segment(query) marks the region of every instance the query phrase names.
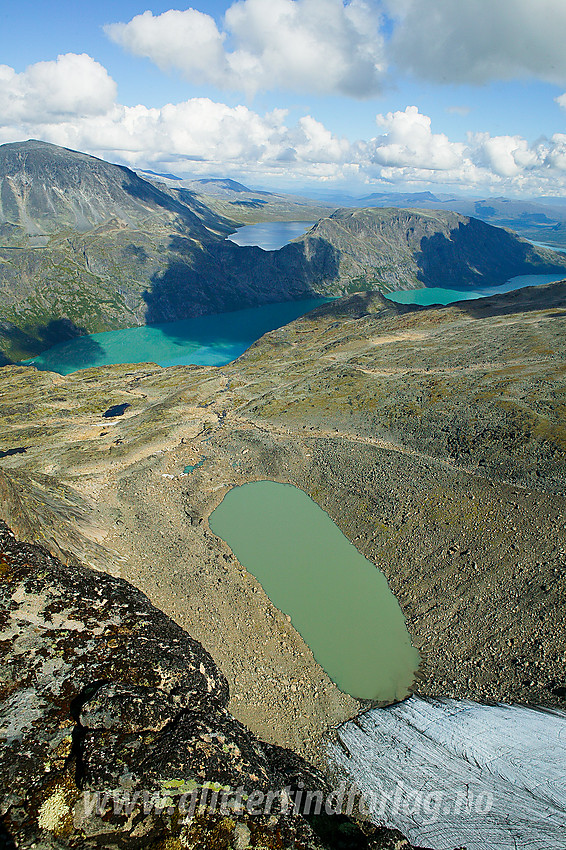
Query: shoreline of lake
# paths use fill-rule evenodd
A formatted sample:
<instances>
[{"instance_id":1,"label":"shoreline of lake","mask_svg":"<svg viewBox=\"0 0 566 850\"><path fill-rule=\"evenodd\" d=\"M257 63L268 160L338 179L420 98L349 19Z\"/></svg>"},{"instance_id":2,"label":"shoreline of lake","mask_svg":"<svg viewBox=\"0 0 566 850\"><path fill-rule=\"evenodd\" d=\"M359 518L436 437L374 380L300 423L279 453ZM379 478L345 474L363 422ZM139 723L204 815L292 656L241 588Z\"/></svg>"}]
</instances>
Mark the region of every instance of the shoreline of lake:
<instances>
[{"instance_id":1,"label":"shoreline of lake","mask_svg":"<svg viewBox=\"0 0 566 850\"><path fill-rule=\"evenodd\" d=\"M59 344L21 363L41 369L66 374L95 366L149 362L162 366L191 365L222 366L236 359L264 334L291 322L318 306L334 299L328 297L275 303L226 313L212 314L172 322L139 326L118 330L84 335ZM410 290L383 291L383 295L396 303L426 306L447 305L462 300L470 300L502 294L519 288L538 285L562 279L559 274L523 275L511 278L505 284L473 290L459 290L428 287ZM302 235L313 223L309 221L269 222L241 227L227 238L239 245L254 245L268 251L277 251L294 238Z\"/></svg>"},{"instance_id":2,"label":"shoreline of lake","mask_svg":"<svg viewBox=\"0 0 566 850\"><path fill-rule=\"evenodd\" d=\"M222 366L236 359L264 334L296 319L313 309L331 300L330 298L314 298L298 301L277 302L227 313L212 314L166 323L147 325L80 336L52 347L34 358L23 361L18 365L30 365L44 371L53 371L64 375L95 366L149 362L165 367L183 365Z\"/></svg>"}]
</instances>

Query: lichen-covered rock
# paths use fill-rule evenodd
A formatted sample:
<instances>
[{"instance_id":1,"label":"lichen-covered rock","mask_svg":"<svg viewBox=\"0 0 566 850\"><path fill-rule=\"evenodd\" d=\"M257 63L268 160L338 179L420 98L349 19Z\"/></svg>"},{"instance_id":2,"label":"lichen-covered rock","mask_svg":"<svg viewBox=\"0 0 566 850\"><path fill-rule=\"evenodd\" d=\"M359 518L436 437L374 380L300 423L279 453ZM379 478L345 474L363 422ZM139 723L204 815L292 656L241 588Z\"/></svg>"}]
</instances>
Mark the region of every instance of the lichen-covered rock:
<instances>
[{"instance_id":1,"label":"lichen-covered rock","mask_svg":"<svg viewBox=\"0 0 566 850\"><path fill-rule=\"evenodd\" d=\"M261 742L227 711L228 685L207 651L151 604L144 595L122 580L75 565L65 566L39 546L19 542L0 520L0 644L2 651L0 690L0 775L2 779L0 846L46 850L73 848L220 848L320 848L329 846L327 839L319 839L307 821L292 809L298 791L328 793L325 778L294 753ZM349 822L350 847L368 848L393 847L399 835L376 829L374 841ZM328 832L328 818L324 812L316 831ZM337 837L341 836L342 819L335 819ZM269 809L265 806L270 792L277 793Z\"/></svg>"},{"instance_id":2,"label":"lichen-covered rock","mask_svg":"<svg viewBox=\"0 0 566 850\"><path fill-rule=\"evenodd\" d=\"M184 711L221 710L228 698L227 683L206 651L166 617L150 605L144 595L120 580L79 567L65 567L40 548L19 544L3 529L0 535L3 608L1 635L6 663L3 693L8 714L4 732L7 745L3 759L8 762L11 796L17 801L26 796L37 781L42 781L48 754L55 765L70 754L69 733L79 719L80 706L89 700L103 684L115 682L141 689L167 704L170 718ZM151 705L140 701L144 708L130 724L151 728ZM56 732L45 720L56 721Z\"/></svg>"},{"instance_id":3,"label":"lichen-covered rock","mask_svg":"<svg viewBox=\"0 0 566 850\"><path fill-rule=\"evenodd\" d=\"M2 796L2 814L7 816L8 829L24 845L45 835L48 846L80 843L87 835L93 840L117 830L122 839L131 833L135 819L122 812L113 826L84 805L84 790L142 792L151 799L161 792L168 802L173 795L211 783L225 788L242 786L246 792L270 787L274 774L281 774L280 760L286 755L277 751L277 767L271 767L273 748L264 746L227 712L228 686L206 650L147 601L143 594L117 578L93 572L81 566L66 567L39 547L17 542L3 523L0 527L0 564L2 604L1 637L4 662L2 669L2 746L0 765L5 790ZM150 825L135 824L139 834L157 830L153 811ZM296 757L290 757L293 773L296 777ZM306 770L302 781L313 773Z\"/></svg>"}]
</instances>

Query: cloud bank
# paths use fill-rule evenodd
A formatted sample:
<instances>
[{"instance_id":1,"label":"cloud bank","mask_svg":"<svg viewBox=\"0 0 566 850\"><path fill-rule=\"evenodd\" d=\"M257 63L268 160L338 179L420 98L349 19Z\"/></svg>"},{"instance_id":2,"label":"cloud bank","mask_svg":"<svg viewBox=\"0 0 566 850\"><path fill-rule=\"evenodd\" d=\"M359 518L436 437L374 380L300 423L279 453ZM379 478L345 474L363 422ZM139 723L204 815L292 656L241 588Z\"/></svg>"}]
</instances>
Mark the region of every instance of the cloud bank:
<instances>
[{"instance_id":1,"label":"cloud bank","mask_svg":"<svg viewBox=\"0 0 566 850\"><path fill-rule=\"evenodd\" d=\"M380 32L380 19L376 12L362 0L277 0L239 0L227 10L222 32L212 17L195 9L170 10L156 16L147 11L128 22L108 25L105 30L110 38L135 55L148 58L162 69L177 69L191 82L211 84L219 88L244 91L251 95L260 90L276 89L323 94L336 94L362 98L379 93L384 69L383 38Z\"/></svg>"},{"instance_id":2,"label":"cloud bank","mask_svg":"<svg viewBox=\"0 0 566 850\"><path fill-rule=\"evenodd\" d=\"M209 83L221 89L245 91L248 95L269 89L344 95L360 98L376 95L387 82L388 65L394 65L397 72L412 74L437 83L482 84L492 81L533 78L566 86L566 3L562 0L429 0L249 0L239 0L228 8L221 30L211 16L195 9L171 10L155 16L149 10L124 23L112 23L105 28L110 38L133 54L149 59L162 69L176 69L193 83ZM393 22L392 37L386 39L381 31L384 10Z\"/></svg>"},{"instance_id":3,"label":"cloud bank","mask_svg":"<svg viewBox=\"0 0 566 850\"><path fill-rule=\"evenodd\" d=\"M292 180L359 184L386 183L406 188L433 184L451 189L466 188L512 194L545 192L554 194L566 189L566 134L559 133L531 144L521 136L469 134L465 142L451 140L444 134L434 132L430 117L421 113L416 106L376 116L376 135L370 139L351 140L335 135L312 115L304 115L296 123L289 123L286 111L278 109L262 114L244 105L234 107L202 97L156 108L125 106L116 101L116 84L100 64L87 55L65 54L54 61L37 63L19 74L7 66L0 66L0 143L35 137L137 167L181 174L231 174L257 181L283 184ZM566 109L566 94L557 99Z\"/></svg>"}]
</instances>

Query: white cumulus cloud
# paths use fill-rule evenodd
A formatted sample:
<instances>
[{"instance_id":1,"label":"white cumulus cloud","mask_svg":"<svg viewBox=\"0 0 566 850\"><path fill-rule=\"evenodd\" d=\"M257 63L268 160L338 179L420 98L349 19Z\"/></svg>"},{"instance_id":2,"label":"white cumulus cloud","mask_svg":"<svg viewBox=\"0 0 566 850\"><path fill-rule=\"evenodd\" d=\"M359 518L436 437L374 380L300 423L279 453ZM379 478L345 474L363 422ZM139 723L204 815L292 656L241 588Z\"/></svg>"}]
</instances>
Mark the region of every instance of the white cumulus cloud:
<instances>
[{"instance_id":1,"label":"white cumulus cloud","mask_svg":"<svg viewBox=\"0 0 566 850\"><path fill-rule=\"evenodd\" d=\"M206 82L222 88L247 91L250 95L259 90L278 89L367 97L380 91L384 71L383 44L378 13L362 0L240 0L229 7L225 15L224 30L220 30L212 17L194 9L170 10L159 15L146 11L126 23L109 24L105 29L109 37L135 55L146 57L162 68L176 68L191 82Z\"/></svg>"},{"instance_id":2,"label":"white cumulus cloud","mask_svg":"<svg viewBox=\"0 0 566 850\"><path fill-rule=\"evenodd\" d=\"M409 106L403 111L391 112L377 116L377 123L385 130L384 134L372 140L370 147L372 161L388 166L401 167L415 167L423 169L445 171L455 169L462 163L464 144L451 142L445 134L433 134L431 128L431 120L428 116L421 114L416 106Z\"/></svg>"},{"instance_id":3,"label":"white cumulus cloud","mask_svg":"<svg viewBox=\"0 0 566 850\"><path fill-rule=\"evenodd\" d=\"M88 152L112 161L119 161L135 168L151 168L193 174L249 173L258 176L266 174L288 177L324 174L328 177L339 176L340 166L350 159L350 142L335 136L311 116L304 116L294 125L287 125L285 110L275 110L262 114L242 105L233 107L204 98L193 98L184 102L152 108L141 105L129 107L114 102L103 114L64 116L0 115L0 143L32 137L46 140L58 145Z\"/></svg>"},{"instance_id":4,"label":"white cumulus cloud","mask_svg":"<svg viewBox=\"0 0 566 850\"><path fill-rule=\"evenodd\" d=\"M558 84L566 83L566 2L561 0L451 0L385 0L397 21L391 45L391 54L400 68L436 82L482 84L490 81L532 77Z\"/></svg>"},{"instance_id":5,"label":"white cumulus cloud","mask_svg":"<svg viewBox=\"0 0 566 850\"><path fill-rule=\"evenodd\" d=\"M170 10L154 17L150 10L136 16L128 23L118 23L107 25L104 29L110 38L133 54L150 58L159 67L164 70L175 68L181 69L186 76L198 82L211 82L215 84L222 84L229 72L224 46L225 36L220 33L213 18L197 10L190 8L184 11Z\"/></svg>"},{"instance_id":6,"label":"white cumulus cloud","mask_svg":"<svg viewBox=\"0 0 566 850\"><path fill-rule=\"evenodd\" d=\"M492 137L485 133L480 134L474 134L471 138L475 158L478 164L485 166L500 177L514 177L537 166L543 166L547 153L543 148L538 150L534 147L529 146L526 140L518 136L500 136Z\"/></svg>"},{"instance_id":7,"label":"white cumulus cloud","mask_svg":"<svg viewBox=\"0 0 566 850\"><path fill-rule=\"evenodd\" d=\"M566 172L566 134L557 133L552 136L549 142L540 144L541 154L544 157L544 166L552 171L559 172ZM559 187L564 190L563 184Z\"/></svg>"},{"instance_id":8,"label":"white cumulus cloud","mask_svg":"<svg viewBox=\"0 0 566 850\"><path fill-rule=\"evenodd\" d=\"M125 106L116 101L116 87L106 70L89 56L68 54L50 62L39 63L18 74L9 66L0 66L0 143L35 137L137 168L171 171L181 176L226 174L264 183L293 186L293 181L351 181L375 185L376 181L407 190L435 185L481 192L551 194L566 190L566 134L558 133L531 143L520 136L492 136L487 133L471 133L466 142L454 141L444 134L434 132L431 119L414 106L376 117L380 133L370 140L352 140L336 135L315 117L306 113L293 123L284 109L261 113L243 105L233 106L202 97L159 107ZM566 107L566 94L558 100Z\"/></svg>"},{"instance_id":9,"label":"white cumulus cloud","mask_svg":"<svg viewBox=\"0 0 566 850\"><path fill-rule=\"evenodd\" d=\"M17 73L10 66L0 65L0 121L6 122L31 120L37 122L58 117L96 115L105 114L116 98L116 85L104 67L86 54L63 54L55 60L39 62L30 66L23 72Z\"/></svg>"}]
</instances>

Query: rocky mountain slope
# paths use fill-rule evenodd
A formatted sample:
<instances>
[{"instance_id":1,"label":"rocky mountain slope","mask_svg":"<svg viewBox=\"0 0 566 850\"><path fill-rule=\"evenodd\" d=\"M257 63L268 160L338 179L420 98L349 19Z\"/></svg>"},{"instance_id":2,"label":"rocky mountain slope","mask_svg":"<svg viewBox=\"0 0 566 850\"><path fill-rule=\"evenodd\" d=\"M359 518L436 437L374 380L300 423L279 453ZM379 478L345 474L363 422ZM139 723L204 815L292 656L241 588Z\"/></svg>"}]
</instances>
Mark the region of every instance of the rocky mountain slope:
<instances>
[{"instance_id":1,"label":"rocky mountain slope","mask_svg":"<svg viewBox=\"0 0 566 850\"><path fill-rule=\"evenodd\" d=\"M208 649L231 686L230 712L266 741L291 748L324 766L319 742L332 726L352 716L361 706L330 682L299 635L225 545L208 528L207 518L230 486L269 478L298 485L322 506L357 548L384 572L405 613L411 638L425 660L415 689L422 695L564 707L566 646L562 618L565 601L566 436L564 431L566 282L440 308L415 308L393 304L377 293L356 294L330 304L262 338L238 360L224 367L103 366L64 377L13 365L0 370L1 495L4 518L22 539L38 539L69 564L81 561L129 580ZM122 416L103 418L106 409L129 402Z\"/></svg>"},{"instance_id":2,"label":"rocky mountain slope","mask_svg":"<svg viewBox=\"0 0 566 850\"><path fill-rule=\"evenodd\" d=\"M316 224L304 238L305 242L321 239L332 245L339 258L339 281L342 285L340 292L365 291L371 289L397 290L436 286L461 290L499 285L518 274L539 273L566 268L566 259L550 250L538 248L508 232L473 218L447 211L386 208L382 209L340 210Z\"/></svg>"},{"instance_id":3,"label":"rocky mountain slope","mask_svg":"<svg viewBox=\"0 0 566 850\"><path fill-rule=\"evenodd\" d=\"M0 363L23 359L75 335L232 310L266 303L369 289L411 288L428 285L464 287L496 284L515 274L566 269L566 256L533 247L506 232L454 214L389 210L340 211L325 219L302 238L274 253L235 245L224 240L237 221L211 210L195 192L145 181L128 169L40 141L0 145Z\"/></svg>"},{"instance_id":4,"label":"rocky mountain slope","mask_svg":"<svg viewBox=\"0 0 566 850\"><path fill-rule=\"evenodd\" d=\"M202 238L208 235L201 221L188 204L177 202L127 168L111 164L91 156L36 140L0 145L0 237L4 246L46 245L49 236L67 231L71 233L84 233L115 218L128 227L160 228L166 220L171 226L180 220L187 233ZM209 223L221 226L221 221L210 216Z\"/></svg>"},{"instance_id":5,"label":"rocky mountain slope","mask_svg":"<svg viewBox=\"0 0 566 850\"><path fill-rule=\"evenodd\" d=\"M241 249L223 239L236 225L211 210L188 190L176 194L142 179L127 168L116 166L86 155L41 142L33 141L0 146L0 349L6 361L24 357L78 334L217 312L279 300L297 299L311 294L309 263L291 258L282 271L269 255L255 249Z\"/></svg>"}]
</instances>

